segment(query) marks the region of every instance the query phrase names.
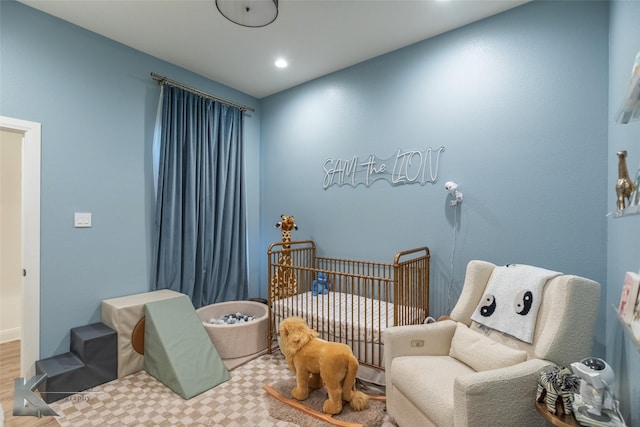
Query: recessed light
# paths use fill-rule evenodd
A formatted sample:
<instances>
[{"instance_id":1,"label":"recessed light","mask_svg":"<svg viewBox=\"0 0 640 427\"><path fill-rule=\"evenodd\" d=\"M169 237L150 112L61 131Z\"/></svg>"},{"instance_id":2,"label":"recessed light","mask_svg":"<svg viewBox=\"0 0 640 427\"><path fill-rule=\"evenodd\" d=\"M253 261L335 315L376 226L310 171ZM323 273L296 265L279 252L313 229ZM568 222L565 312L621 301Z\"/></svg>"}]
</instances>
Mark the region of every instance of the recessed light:
<instances>
[{"instance_id":1,"label":"recessed light","mask_svg":"<svg viewBox=\"0 0 640 427\"><path fill-rule=\"evenodd\" d=\"M287 61L281 58L275 61L275 66L279 68L286 68L288 65Z\"/></svg>"}]
</instances>

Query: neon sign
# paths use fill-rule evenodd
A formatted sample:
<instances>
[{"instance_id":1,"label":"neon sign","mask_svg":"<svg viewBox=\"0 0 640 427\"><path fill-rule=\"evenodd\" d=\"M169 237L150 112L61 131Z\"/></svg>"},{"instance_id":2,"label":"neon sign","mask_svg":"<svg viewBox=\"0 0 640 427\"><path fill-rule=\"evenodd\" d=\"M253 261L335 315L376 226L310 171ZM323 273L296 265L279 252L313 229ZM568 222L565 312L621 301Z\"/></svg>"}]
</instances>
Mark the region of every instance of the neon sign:
<instances>
[{"instance_id":1,"label":"neon sign","mask_svg":"<svg viewBox=\"0 0 640 427\"><path fill-rule=\"evenodd\" d=\"M371 154L362 159L357 156L345 159L341 158L327 158L323 164L324 175L322 188L327 189L332 186L341 186L348 185L354 187L361 185L368 187L378 180L385 180L393 186L411 184L418 184L423 185L437 182L440 155L446 149L442 146L436 149L430 147L423 151L415 150L404 151L399 148L393 157L381 159Z\"/></svg>"}]
</instances>

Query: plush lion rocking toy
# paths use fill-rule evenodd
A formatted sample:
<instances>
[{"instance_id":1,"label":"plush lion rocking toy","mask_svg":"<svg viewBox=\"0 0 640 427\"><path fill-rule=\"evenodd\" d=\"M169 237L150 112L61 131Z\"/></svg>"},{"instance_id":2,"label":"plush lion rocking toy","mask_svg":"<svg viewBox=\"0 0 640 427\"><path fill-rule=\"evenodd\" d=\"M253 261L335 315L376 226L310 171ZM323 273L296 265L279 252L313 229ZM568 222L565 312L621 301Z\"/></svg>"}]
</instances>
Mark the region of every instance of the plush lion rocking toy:
<instances>
[{"instance_id":1,"label":"plush lion rocking toy","mask_svg":"<svg viewBox=\"0 0 640 427\"><path fill-rule=\"evenodd\" d=\"M308 399L309 388L318 389L325 383L329 397L323 404L323 411L328 414L337 414L342 411L343 401L349 402L352 409L359 411L366 409L369 404L369 397L362 392L355 390L355 380L359 364L350 347L345 344L329 342L317 338L318 334L315 330L309 328L303 319L298 317L289 317L280 323L280 331L281 349L286 359L290 370L296 374L296 386L291 393L293 398L300 400Z\"/></svg>"}]
</instances>

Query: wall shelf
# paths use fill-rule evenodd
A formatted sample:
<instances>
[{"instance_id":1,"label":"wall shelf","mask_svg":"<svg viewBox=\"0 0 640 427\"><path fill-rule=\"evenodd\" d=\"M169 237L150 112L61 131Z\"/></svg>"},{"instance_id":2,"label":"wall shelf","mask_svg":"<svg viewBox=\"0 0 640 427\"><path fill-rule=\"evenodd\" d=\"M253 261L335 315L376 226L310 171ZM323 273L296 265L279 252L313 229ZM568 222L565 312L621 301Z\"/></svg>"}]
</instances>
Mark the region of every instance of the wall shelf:
<instances>
[{"instance_id":1,"label":"wall shelf","mask_svg":"<svg viewBox=\"0 0 640 427\"><path fill-rule=\"evenodd\" d=\"M640 340L635 337L630 325L626 323L620 314L617 308L613 305L612 306L613 310L615 313L627 336L631 342L635 345L636 349L640 352Z\"/></svg>"},{"instance_id":2,"label":"wall shelf","mask_svg":"<svg viewBox=\"0 0 640 427\"><path fill-rule=\"evenodd\" d=\"M630 82L629 88L617 115L616 123L622 124L626 124L631 121L640 119L640 71L639 73L634 66L634 74Z\"/></svg>"},{"instance_id":3,"label":"wall shelf","mask_svg":"<svg viewBox=\"0 0 640 427\"><path fill-rule=\"evenodd\" d=\"M621 211L617 211L612 213L613 217L616 218L627 216L640 214L640 205L636 205L634 206L630 206Z\"/></svg>"}]
</instances>

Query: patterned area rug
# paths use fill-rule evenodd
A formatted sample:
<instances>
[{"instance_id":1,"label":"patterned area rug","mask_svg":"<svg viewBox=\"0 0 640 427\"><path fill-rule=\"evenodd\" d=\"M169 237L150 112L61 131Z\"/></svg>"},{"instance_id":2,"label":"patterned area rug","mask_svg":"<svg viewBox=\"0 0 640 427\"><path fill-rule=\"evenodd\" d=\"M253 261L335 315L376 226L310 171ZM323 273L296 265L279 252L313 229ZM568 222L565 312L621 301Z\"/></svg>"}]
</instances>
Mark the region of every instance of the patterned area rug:
<instances>
[{"instance_id":1,"label":"patterned area rug","mask_svg":"<svg viewBox=\"0 0 640 427\"><path fill-rule=\"evenodd\" d=\"M293 409L269 396L261 387L266 384L272 386L292 377L280 352L269 355L264 355L233 370L230 380L191 399L185 400L143 370L53 403L49 405L60 415L57 419L62 427L102 426L180 426L283 427L298 426L321 427L329 424L303 414L292 414ZM368 410L384 411L384 405L379 405ZM300 415L304 422L292 417ZM377 420L383 417L373 416Z\"/></svg>"}]
</instances>

